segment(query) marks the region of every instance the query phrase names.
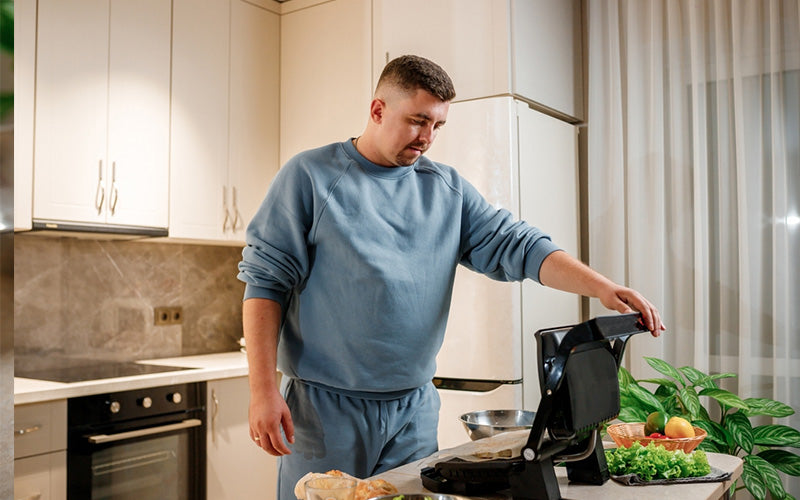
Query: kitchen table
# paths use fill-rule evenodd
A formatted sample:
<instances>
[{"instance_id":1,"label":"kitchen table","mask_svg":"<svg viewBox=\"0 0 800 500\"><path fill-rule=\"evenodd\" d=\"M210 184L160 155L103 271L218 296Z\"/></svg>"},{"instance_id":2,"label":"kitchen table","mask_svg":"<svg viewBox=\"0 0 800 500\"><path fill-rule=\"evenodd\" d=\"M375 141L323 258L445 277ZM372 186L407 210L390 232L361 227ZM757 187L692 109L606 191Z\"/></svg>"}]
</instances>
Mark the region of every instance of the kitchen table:
<instances>
[{"instance_id":1,"label":"kitchen table","mask_svg":"<svg viewBox=\"0 0 800 500\"><path fill-rule=\"evenodd\" d=\"M568 481L566 470L563 466L555 468L561 495L564 499L617 500L654 500L671 499L694 500L715 500L728 497L729 487L741 476L743 463L740 458L725 454L707 453L710 465L726 472L731 472L731 478L724 482L637 486L625 486L611 479L601 486L591 485L572 484ZM457 447L440 451L431 456L375 476L390 482L396 486L400 493L412 493L429 492L422 486L420 471L423 467L432 465L448 456L470 454L475 448L475 442L469 442ZM511 495L503 494L492 495L469 498L493 500L509 500ZM485 438L483 442L495 438ZM607 446L614 446L612 442Z\"/></svg>"}]
</instances>

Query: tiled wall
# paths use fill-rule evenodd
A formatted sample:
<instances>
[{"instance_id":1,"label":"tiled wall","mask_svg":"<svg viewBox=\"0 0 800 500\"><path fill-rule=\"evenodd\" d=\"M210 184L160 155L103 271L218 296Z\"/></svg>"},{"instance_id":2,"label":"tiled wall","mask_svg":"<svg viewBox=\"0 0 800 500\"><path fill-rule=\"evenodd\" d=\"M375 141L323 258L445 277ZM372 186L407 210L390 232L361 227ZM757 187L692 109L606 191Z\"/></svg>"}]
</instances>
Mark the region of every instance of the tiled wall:
<instances>
[{"instance_id":1,"label":"tiled wall","mask_svg":"<svg viewBox=\"0 0 800 500\"><path fill-rule=\"evenodd\" d=\"M238 350L237 340L242 336L241 303L244 285L235 278L242 250L238 247L156 243L145 240L123 241L54 237L17 233L14 238L15 270L14 294L15 350L21 354L61 354L120 360L155 358ZM183 323L179 325L154 326L154 306L183 306Z\"/></svg>"}]
</instances>

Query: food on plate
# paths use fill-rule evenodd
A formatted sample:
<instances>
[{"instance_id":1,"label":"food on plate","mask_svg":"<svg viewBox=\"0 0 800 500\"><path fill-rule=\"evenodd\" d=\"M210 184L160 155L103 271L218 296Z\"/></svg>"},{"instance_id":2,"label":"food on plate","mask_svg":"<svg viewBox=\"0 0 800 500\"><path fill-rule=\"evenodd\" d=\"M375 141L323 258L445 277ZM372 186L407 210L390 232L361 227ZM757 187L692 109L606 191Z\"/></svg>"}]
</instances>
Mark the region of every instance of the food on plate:
<instances>
[{"instance_id":1,"label":"food on plate","mask_svg":"<svg viewBox=\"0 0 800 500\"><path fill-rule=\"evenodd\" d=\"M664 434L664 429L668 421L668 414L658 411L654 411L648 415L645 425L644 431L645 435L649 435L655 433Z\"/></svg>"},{"instance_id":2,"label":"food on plate","mask_svg":"<svg viewBox=\"0 0 800 500\"><path fill-rule=\"evenodd\" d=\"M374 497L393 494L398 492L397 488L389 482L382 479L366 480L362 480L336 469L321 473L309 473L302 477L296 484L294 492L296 497L301 500L305 500L305 483L312 479L331 477L339 477L353 479L357 481L355 496L355 500L367 500Z\"/></svg>"},{"instance_id":3,"label":"food on plate","mask_svg":"<svg viewBox=\"0 0 800 500\"><path fill-rule=\"evenodd\" d=\"M688 454L681 450L668 450L652 441L646 447L637 442L627 448L623 447L605 451L606 459L611 474L618 475L636 474L642 480L647 481L658 479L671 479L689 477L700 477L709 474L711 469L704 451L698 450Z\"/></svg>"},{"instance_id":4,"label":"food on plate","mask_svg":"<svg viewBox=\"0 0 800 500\"><path fill-rule=\"evenodd\" d=\"M663 433L669 438L690 438L695 437L695 432L691 424L684 418L675 416L669 419L665 425Z\"/></svg>"},{"instance_id":5,"label":"food on plate","mask_svg":"<svg viewBox=\"0 0 800 500\"><path fill-rule=\"evenodd\" d=\"M382 479L376 479L372 480L360 480L356 488L355 500L366 500L371 498L385 495L394 494L398 492L397 488L389 482Z\"/></svg>"}]
</instances>

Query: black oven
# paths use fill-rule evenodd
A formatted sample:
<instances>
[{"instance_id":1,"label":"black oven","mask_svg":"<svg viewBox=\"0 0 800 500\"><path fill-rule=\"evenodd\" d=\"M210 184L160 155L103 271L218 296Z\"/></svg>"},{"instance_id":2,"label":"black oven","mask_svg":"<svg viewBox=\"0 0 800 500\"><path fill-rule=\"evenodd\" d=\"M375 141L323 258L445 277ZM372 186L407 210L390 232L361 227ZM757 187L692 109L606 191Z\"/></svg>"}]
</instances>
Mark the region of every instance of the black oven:
<instances>
[{"instance_id":1,"label":"black oven","mask_svg":"<svg viewBox=\"0 0 800 500\"><path fill-rule=\"evenodd\" d=\"M205 500L205 408L206 386L204 382L198 382L72 398L68 400L68 427L67 466L68 500Z\"/></svg>"}]
</instances>

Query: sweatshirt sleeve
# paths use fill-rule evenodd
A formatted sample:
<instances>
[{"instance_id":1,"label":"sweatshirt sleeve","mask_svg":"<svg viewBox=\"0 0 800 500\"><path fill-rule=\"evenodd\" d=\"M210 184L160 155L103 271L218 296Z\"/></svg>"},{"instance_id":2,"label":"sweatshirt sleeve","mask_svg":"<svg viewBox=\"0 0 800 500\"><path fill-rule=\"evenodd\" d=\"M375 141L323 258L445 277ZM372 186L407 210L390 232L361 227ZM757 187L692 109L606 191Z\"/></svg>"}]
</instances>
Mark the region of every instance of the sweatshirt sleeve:
<instances>
[{"instance_id":1,"label":"sweatshirt sleeve","mask_svg":"<svg viewBox=\"0 0 800 500\"><path fill-rule=\"evenodd\" d=\"M484 274L493 279L501 281L520 281L528 277L540 283L539 272L542 263L549 254L560 249L546 233L522 220L516 220L508 210L494 208L467 180L463 180L461 251L460 263L473 270Z\"/></svg>"},{"instance_id":2,"label":"sweatshirt sleeve","mask_svg":"<svg viewBox=\"0 0 800 500\"><path fill-rule=\"evenodd\" d=\"M244 298L267 298L279 302L284 311L292 290L304 283L309 271L309 252L307 239L313 220L313 199L307 174L297 162L289 162L279 171L269 189L267 195L246 230L246 243L239 266L238 279L246 284Z\"/></svg>"}]
</instances>

